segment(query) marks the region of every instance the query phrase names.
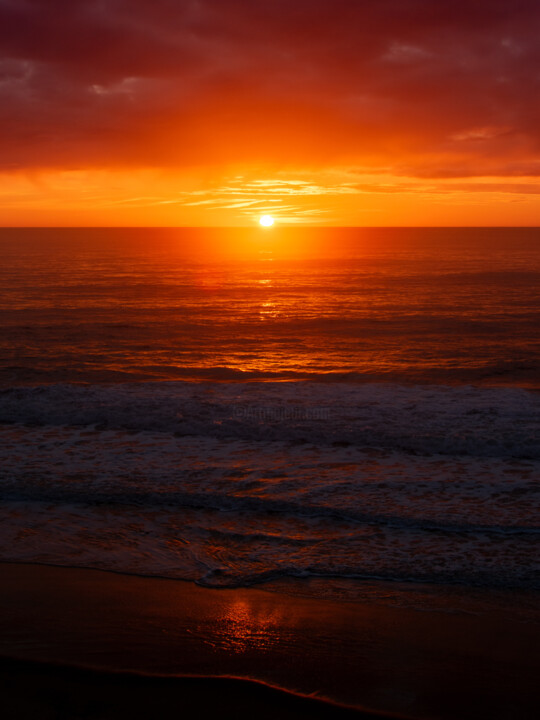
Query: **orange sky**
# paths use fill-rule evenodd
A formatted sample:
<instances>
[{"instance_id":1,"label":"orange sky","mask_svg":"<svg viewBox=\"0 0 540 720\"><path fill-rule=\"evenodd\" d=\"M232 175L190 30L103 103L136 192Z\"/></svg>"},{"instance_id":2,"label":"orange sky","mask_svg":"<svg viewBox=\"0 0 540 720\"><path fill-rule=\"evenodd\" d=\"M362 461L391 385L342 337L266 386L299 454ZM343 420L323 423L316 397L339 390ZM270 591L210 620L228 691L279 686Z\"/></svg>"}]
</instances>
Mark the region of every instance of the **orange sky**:
<instances>
[{"instance_id":1,"label":"orange sky","mask_svg":"<svg viewBox=\"0 0 540 720\"><path fill-rule=\"evenodd\" d=\"M537 225L540 214L540 46L538 39L540 4L534 0L506 3L481 0L438 2L431 0L267 0L151 0L0 0L0 225L250 225L267 212L283 224L352 225Z\"/></svg>"}]
</instances>

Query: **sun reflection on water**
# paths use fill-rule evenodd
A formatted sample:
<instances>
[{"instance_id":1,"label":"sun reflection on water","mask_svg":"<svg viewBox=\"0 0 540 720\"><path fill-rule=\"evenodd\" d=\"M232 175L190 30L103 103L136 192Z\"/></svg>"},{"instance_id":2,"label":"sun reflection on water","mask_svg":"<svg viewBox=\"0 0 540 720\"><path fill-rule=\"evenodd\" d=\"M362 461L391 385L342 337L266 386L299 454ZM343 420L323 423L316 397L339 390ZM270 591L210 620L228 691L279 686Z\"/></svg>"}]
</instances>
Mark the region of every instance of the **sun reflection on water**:
<instances>
[{"instance_id":1,"label":"sun reflection on water","mask_svg":"<svg viewBox=\"0 0 540 720\"><path fill-rule=\"evenodd\" d=\"M281 638L280 628L283 624L281 614L275 608L268 611L261 607L254 608L249 601L241 598L235 598L230 604L225 606L223 614L218 620L215 636L220 647L238 653L242 653L253 649L262 650L268 650L278 642Z\"/></svg>"}]
</instances>

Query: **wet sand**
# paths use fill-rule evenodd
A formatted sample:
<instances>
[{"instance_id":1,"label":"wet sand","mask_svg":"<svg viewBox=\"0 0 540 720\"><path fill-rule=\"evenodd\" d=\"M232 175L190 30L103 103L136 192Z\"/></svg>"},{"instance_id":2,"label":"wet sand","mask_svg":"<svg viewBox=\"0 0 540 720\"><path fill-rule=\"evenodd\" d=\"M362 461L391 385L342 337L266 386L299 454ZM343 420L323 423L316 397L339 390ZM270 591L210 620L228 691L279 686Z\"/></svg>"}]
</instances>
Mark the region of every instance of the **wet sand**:
<instances>
[{"instance_id":1,"label":"wet sand","mask_svg":"<svg viewBox=\"0 0 540 720\"><path fill-rule=\"evenodd\" d=\"M91 570L0 563L0 623L1 687L8 718L110 718L162 716L182 709L183 717L194 717L205 706L225 717L331 717L350 716L351 711L299 696L311 694L365 712L418 718L515 720L535 717L540 697L537 684L540 625L516 621L510 608L477 615L383 606L373 602L352 603L291 596L257 589L206 589L181 581L128 576Z\"/></svg>"}]
</instances>

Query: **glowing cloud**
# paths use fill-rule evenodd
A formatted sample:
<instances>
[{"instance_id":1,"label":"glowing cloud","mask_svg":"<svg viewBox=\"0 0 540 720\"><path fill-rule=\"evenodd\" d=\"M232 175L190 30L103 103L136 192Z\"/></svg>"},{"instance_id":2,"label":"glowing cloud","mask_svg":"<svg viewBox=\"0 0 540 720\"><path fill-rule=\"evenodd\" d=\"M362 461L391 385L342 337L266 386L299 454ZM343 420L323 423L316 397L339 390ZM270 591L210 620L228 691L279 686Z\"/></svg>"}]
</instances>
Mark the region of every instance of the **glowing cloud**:
<instances>
[{"instance_id":1,"label":"glowing cloud","mask_svg":"<svg viewBox=\"0 0 540 720\"><path fill-rule=\"evenodd\" d=\"M253 223L274 199L284 206L276 215L280 222L358 224L524 222L537 217L536 178L540 176L540 93L535 92L540 66L537 32L540 20L540 4L534 0L498 4L487 0L435 3L431 0L350 0L247 3L236 0L200 0L196 3L174 3L169 0L111 0L106 3L56 0L0 1L0 218L2 223L185 224ZM464 204L447 186L446 179L491 179L508 188L515 178L532 187L519 198L520 208L509 209L485 182L482 203L472 191ZM407 199L394 191L392 203L375 190L370 203L363 197L379 176L381 188L406 186ZM89 182L63 181L72 172Z\"/></svg>"}]
</instances>

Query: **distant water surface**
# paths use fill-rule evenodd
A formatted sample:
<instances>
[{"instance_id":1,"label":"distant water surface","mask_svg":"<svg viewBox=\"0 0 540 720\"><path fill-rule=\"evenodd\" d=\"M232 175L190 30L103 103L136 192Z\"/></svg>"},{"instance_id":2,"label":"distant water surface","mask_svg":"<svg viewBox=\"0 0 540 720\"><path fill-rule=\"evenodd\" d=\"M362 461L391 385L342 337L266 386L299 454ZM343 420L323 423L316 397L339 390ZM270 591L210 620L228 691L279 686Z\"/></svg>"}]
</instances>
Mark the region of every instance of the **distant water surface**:
<instances>
[{"instance_id":1,"label":"distant water surface","mask_svg":"<svg viewBox=\"0 0 540 720\"><path fill-rule=\"evenodd\" d=\"M3 383L69 381L95 382L173 379L293 379L462 383L481 382L540 386L540 229L480 229L187 230L70 230L0 230L0 248L3 260L0 270L1 296L0 379Z\"/></svg>"}]
</instances>

